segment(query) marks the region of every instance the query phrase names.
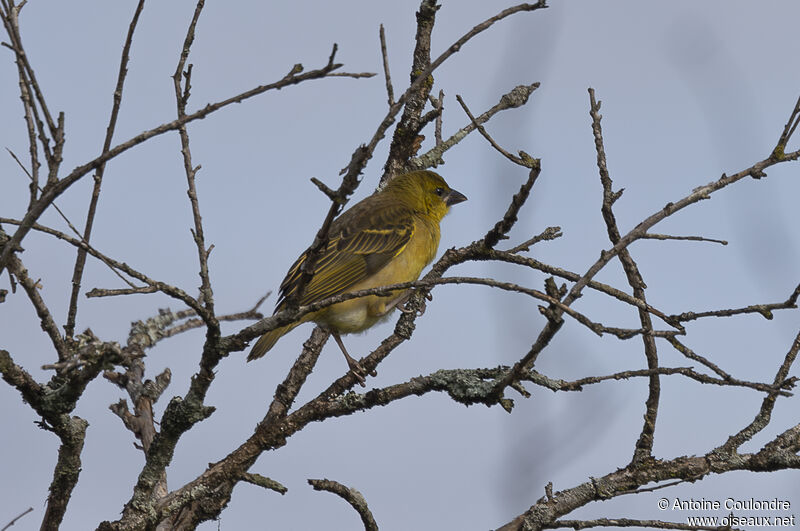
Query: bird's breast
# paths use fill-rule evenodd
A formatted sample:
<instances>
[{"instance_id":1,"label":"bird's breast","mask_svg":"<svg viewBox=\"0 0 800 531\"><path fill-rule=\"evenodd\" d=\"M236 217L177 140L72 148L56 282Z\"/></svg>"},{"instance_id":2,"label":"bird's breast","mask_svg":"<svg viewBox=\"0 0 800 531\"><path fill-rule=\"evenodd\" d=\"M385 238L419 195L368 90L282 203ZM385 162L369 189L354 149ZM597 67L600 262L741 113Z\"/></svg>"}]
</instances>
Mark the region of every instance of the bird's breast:
<instances>
[{"instance_id":1,"label":"bird's breast","mask_svg":"<svg viewBox=\"0 0 800 531\"><path fill-rule=\"evenodd\" d=\"M433 259L437 252L440 235L438 223L415 219L415 226L413 236L405 247L382 268L369 277L354 285L346 291L351 292L417 280L423 270ZM387 296L369 296L345 301L323 310L315 321L341 333L350 333L363 331L389 316L399 298L403 297L406 290L396 290Z\"/></svg>"}]
</instances>

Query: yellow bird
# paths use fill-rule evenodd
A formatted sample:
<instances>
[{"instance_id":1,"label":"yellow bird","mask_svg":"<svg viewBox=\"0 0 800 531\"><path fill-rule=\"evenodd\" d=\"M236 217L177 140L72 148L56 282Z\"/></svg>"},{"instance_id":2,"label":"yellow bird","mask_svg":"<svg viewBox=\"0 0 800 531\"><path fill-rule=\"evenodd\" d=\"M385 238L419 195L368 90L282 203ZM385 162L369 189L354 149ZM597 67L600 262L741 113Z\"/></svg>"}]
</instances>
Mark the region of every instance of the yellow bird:
<instances>
[{"instance_id":1,"label":"yellow bird","mask_svg":"<svg viewBox=\"0 0 800 531\"><path fill-rule=\"evenodd\" d=\"M451 206L467 199L463 194L449 187L442 177L431 171L415 171L394 177L382 188L344 212L331 224L328 243L315 264L313 275L297 303L307 305L338 294L417 280L423 269L435 257L440 239L440 222ZM259 358L272 348L279 338L303 322L313 321L330 331L343 353L351 369L363 384L363 369L346 351L339 334L362 332L383 319L409 296L408 290L398 290L387 296L372 295L345 301L306 315L298 321L266 333L256 342L248 357L248 361ZM276 312L283 310L286 299L295 294L301 275L301 268L306 258L305 253L296 260L281 284Z\"/></svg>"}]
</instances>

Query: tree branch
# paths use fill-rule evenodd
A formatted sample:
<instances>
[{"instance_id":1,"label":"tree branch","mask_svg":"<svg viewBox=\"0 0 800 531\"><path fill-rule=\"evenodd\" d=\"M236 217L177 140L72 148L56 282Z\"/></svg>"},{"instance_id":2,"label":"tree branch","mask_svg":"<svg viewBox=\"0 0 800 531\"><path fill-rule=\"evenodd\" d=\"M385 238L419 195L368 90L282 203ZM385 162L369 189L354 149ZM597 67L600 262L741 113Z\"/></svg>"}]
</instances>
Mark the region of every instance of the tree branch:
<instances>
[{"instance_id":1,"label":"tree branch","mask_svg":"<svg viewBox=\"0 0 800 531\"><path fill-rule=\"evenodd\" d=\"M327 491L335 494L343 499L354 508L359 515L364 525L365 531L378 531L378 526L371 512L363 495L357 490L347 487L336 481L325 479L309 479L308 482L315 490L322 491Z\"/></svg>"},{"instance_id":2,"label":"tree branch","mask_svg":"<svg viewBox=\"0 0 800 531\"><path fill-rule=\"evenodd\" d=\"M116 87L113 94L113 102L102 150L103 154L109 150L113 136L122 99L124 84L127 73L127 67L129 60L129 54L135 29L144 6L144 0L139 0L133 15L123 47ZM67 337L72 338L74 331L77 312L78 299L87 253L86 249L78 247L72 280L72 291L69 304L67 322L64 328ZM95 171L93 191L88 209L82 240L88 245L90 239L106 164L102 163Z\"/></svg>"}]
</instances>

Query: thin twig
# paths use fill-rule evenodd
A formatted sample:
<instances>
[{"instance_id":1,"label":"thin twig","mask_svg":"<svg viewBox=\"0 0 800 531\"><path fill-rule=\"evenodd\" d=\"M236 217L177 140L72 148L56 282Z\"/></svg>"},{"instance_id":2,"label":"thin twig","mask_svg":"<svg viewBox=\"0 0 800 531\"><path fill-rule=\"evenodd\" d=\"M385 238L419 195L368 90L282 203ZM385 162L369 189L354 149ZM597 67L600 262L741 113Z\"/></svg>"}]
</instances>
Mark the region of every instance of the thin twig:
<instances>
[{"instance_id":1,"label":"thin twig","mask_svg":"<svg viewBox=\"0 0 800 531\"><path fill-rule=\"evenodd\" d=\"M193 165L188 133L185 123L178 128L181 145L181 151L188 188L187 193L189 199L194 225L192 233L196 245L199 264L199 275L201 279L200 293L204 311L200 312L199 316L209 327L209 333L216 337L219 333L219 323L215 316L213 291L208 266L208 258L210 250L206 246L203 226L195 182L196 173L200 168ZM190 97L192 65L183 71L195 37L195 29L204 5L204 0L198 0L192 19L187 30L181 53L174 73L172 77L175 94L178 120L186 117L186 106ZM184 86L180 83L183 77Z\"/></svg>"},{"instance_id":2,"label":"thin twig","mask_svg":"<svg viewBox=\"0 0 800 531\"><path fill-rule=\"evenodd\" d=\"M614 245L620 242L621 237L613 211L613 205L621 195L622 191L614 192L612 188L612 181L608 171L601 126L602 117L599 113L601 103L595 99L595 90L589 87L590 113L597 156L597 163L600 179L603 189L602 214L610 242ZM660 382L658 373L649 377L648 395L645 405L645 415L643 427L635 447L633 458L635 463L651 456L660 397ZM646 286L638 267L626 246L619 250L617 257L622 265L634 297L646 303L645 290ZM647 332L641 335L648 369L656 369L659 365L656 342L653 334L648 332L653 330L652 320L649 313L639 308L638 312L641 326Z\"/></svg>"},{"instance_id":3,"label":"thin twig","mask_svg":"<svg viewBox=\"0 0 800 531\"><path fill-rule=\"evenodd\" d=\"M371 512L363 495L357 490L346 486L333 480L323 479L309 479L308 482L315 490L326 491L336 494L353 507L359 515L366 531L378 531L378 526Z\"/></svg>"},{"instance_id":4,"label":"thin twig","mask_svg":"<svg viewBox=\"0 0 800 531\"><path fill-rule=\"evenodd\" d=\"M723 240L708 238L697 236L679 236L651 233L645 233L641 239L669 240L690 241L701 241L705 242L718 243L724 246L728 245L728 241Z\"/></svg>"},{"instance_id":5,"label":"thin twig","mask_svg":"<svg viewBox=\"0 0 800 531\"><path fill-rule=\"evenodd\" d=\"M692 531L734 531L738 529L727 526L715 526L693 525L657 520L651 520L620 518L615 519L609 518L600 518L591 520L557 520L552 523L542 526L547 529L568 528L578 530L596 527L636 527L660 529L668 529Z\"/></svg>"},{"instance_id":6,"label":"thin twig","mask_svg":"<svg viewBox=\"0 0 800 531\"><path fill-rule=\"evenodd\" d=\"M53 207L70 229L79 239L83 238L80 233L54 201L52 204ZM101 260L112 272L131 287L135 287L134 285L109 263ZM10 149L6 148L12 157L32 181L32 185L36 183L35 179L21 163L15 154ZM1 218L4 222L12 224L19 225L21 222L17 220L12 220L8 218ZM36 185L38 191L42 191L41 187Z\"/></svg>"},{"instance_id":7,"label":"thin twig","mask_svg":"<svg viewBox=\"0 0 800 531\"><path fill-rule=\"evenodd\" d=\"M141 287L127 288L110 289L100 288L93 288L86 293L86 298L97 298L128 295L137 294L148 294L156 292L160 290L154 285L150 285Z\"/></svg>"},{"instance_id":8,"label":"thin twig","mask_svg":"<svg viewBox=\"0 0 800 531\"><path fill-rule=\"evenodd\" d=\"M33 511L33 507L29 507L28 509L24 511L14 518L0 530L1 531L5 531L11 527L20 519L29 513Z\"/></svg>"},{"instance_id":9,"label":"thin twig","mask_svg":"<svg viewBox=\"0 0 800 531\"><path fill-rule=\"evenodd\" d=\"M436 109L435 134L435 145L438 146L442 144L443 109L444 105L444 92L440 89L435 105Z\"/></svg>"},{"instance_id":10,"label":"thin twig","mask_svg":"<svg viewBox=\"0 0 800 531\"><path fill-rule=\"evenodd\" d=\"M387 47L386 43L384 26L380 23L379 32L380 44L383 63L385 82L389 107L394 106L394 93L391 78L389 67Z\"/></svg>"},{"instance_id":11,"label":"thin twig","mask_svg":"<svg viewBox=\"0 0 800 531\"><path fill-rule=\"evenodd\" d=\"M728 439L725 444L721 445L717 450L726 454L737 451L744 443L750 440L767 426L770 420L779 392L775 390L764 398L760 409L753 421L737 433ZM789 372L800 351L800 332L798 332L780 367L777 370L773 383L775 389L780 389L786 384ZM792 386L795 382L795 379L790 380Z\"/></svg>"},{"instance_id":12,"label":"thin twig","mask_svg":"<svg viewBox=\"0 0 800 531\"><path fill-rule=\"evenodd\" d=\"M496 150L513 163L524 166L526 165L526 161L522 158L513 155L504 149L492 138L481 124L477 122L477 121L460 95L456 95L457 100L473 125L479 132L490 144Z\"/></svg>"},{"instance_id":13,"label":"thin twig","mask_svg":"<svg viewBox=\"0 0 800 531\"><path fill-rule=\"evenodd\" d=\"M478 125L485 123L500 111L519 107L527 103L530 95L541 85L537 82L530 85L519 85L501 97L498 103L477 117L465 126L427 152L409 161L407 166L411 169L423 169L431 166L441 159L444 153L466 137L470 133L476 129ZM523 155L521 159L527 161ZM522 165L528 167L527 163Z\"/></svg>"},{"instance_id":14,"label":"thin twig","mask_svg":"<svg viewBox=\"0 0 800 531\"><path fill-rule=\"evenodd\" d=\"M533 159L525 153L521 151L521 155L525 158L526 164L530 169L526 182L522 185L517 193L513 196L508 208L502 219L496 223L494 227L483 237L483 246L488 249L494 248L500 240L506 238L508 233L516 222L518 214L528 198L531 190L541 172L541 163L539 159Z\"/></svg>"},{"instance_id":15,"label":"thin twig","mask_svg":"<svg viewBox=\"0 0 800 531\"><path fill-rule=\"evenodd\" d=\"M262 487L269 490L272 490L281 494L285 494L288 490L284 485L270 478L258 474L246 472L240 477L245 482Z\"/></svg>"},{"instance_id":16,"label":"thin twig","mask_svg":"<svg viewBox=\"0 0 800 531\"><path fill-rule=\"evenodd\" d=\"M786 124L780 136L773 154L777 157L782 157L785 151L786 145L794 133L800 121L800 96L798 99L792 112L791 112Z\"/></svg>"},{"instance_id":17,"label":"thin twig","mask_svg":"<svg viewBox=\"0 0 800 531\"><path fill-rule=\"evenodd\" d=\"M52 183L29 209L11 240L12 245L3 249L0 255L0 273L4 269L12 248L19 246L36 221L53 201L71 186L87 174L109 160L153 137L178 129L183 125L205 117L223 108L271 90L276 90L310 80L327 77L335 70L341 68L341 64L330 61L321 68L304 73L302 65L297 64L281 79L272 83L259 86L213 104L208 104L199 110L185 116L157 126L115 146L88 162L75 168L65 177Z\"/></svg>"},{"instance_id":18,"label":"thin twig","mask_svg":"<svg viewBox=\"0 0 800 531\"><path fill-rule=\"evenodd\" d=\"M15 255L11 255L8 267L9 274L13 275L18 280L35 310L40 322L42 328L50 339L59 360L66 360L69 356L69 350L47 305L41 295L40 291L41 285L38 280L32 279L29 275L21 260ZM0 244L7 245L9 238L5 233L0 227Z\"/></svg>"},{"instance_id":19,"label":"thin twig","mask_svg":"<svg viewBox=\"0 0 800 531\"><path fill-rule=\"evenodd\" d=\"M113 267L169 296L184 302L190 308L196 310L200 303L179 288L170 285L164 282L154 280L132 268L128 264L117 261L101 253L92 247L87 245L80 240L72 237L60 231L44 226L35 223L31 228L34 230L46 233L54 236L76 247L85 246L89 254L107 263ZM20 225L22 221L6 218L0 218L0 222ZM86 295L90 294L94 295L94 289ZM139 293L139 291L131 291L135 293ZM138 290L138 287L131 290Z\"/></svg>"},{"instance_id":20,"label":"thin twig","mask_svg":"<svg viewBox=\"0 0 800 531\"><path fill-rule=\"evenodd\" d=\"M798 297L800 297L800 285L799 283L793 292L786 301L779 303L762 304L752 305L746 307L733 309L726 309L698 312L686 312L676 315L671 315L669 318L679 322L685 322L707 317L726 317L751 313L758 313L768 320L773 318L772 310L797 308Z\"/></svg>"},{"instance_id":21,"label":"thin twig","mask_svg":"<svg viewBox=\"0 0 800 531\"><path fill-rule=\"evenodd\" d=\"M668 337L667 340L675 349L689 359L697 361L706 366L725 380L730 380L732 379L731 375L724 371L718 366L706 358L696 353L690 348L681 342L676 337Z\"/></svg>"},{"instance_id":22,"label":"thin twig","mask_svg":"<svg viewBox=\"0 0 800 531\"><path fill-rule=\"evenodd\" d=\"M548 241L556 239L563 236L561 232L561 227L556 226L552 226L546 228L543 232L531 238L512 248L503 252L513 254L530 251L530 247L541 241Z\"/></svg>"},{"instance_id":23,"label":"thin twig","mask_svg":"<svg viewBox=\"0 0 800 531\"><path fill-rule=\"evenodd\" d=\"M129 59L129 54L134 34L145 0L139 0L133 15L123 47L116 86L114 91L112 108L102 149L103 153L107 152L111 145L120 108ZM68 310L67 321L64 327L66 337L71 338L74 332L78 306L78 300L87 253L86 248L78 248L72 279L72 290ZM94 175L94 184L82 237L83 241L89 244L106 164L104 163L96 168Z\"/></svg>"}]
</instances>

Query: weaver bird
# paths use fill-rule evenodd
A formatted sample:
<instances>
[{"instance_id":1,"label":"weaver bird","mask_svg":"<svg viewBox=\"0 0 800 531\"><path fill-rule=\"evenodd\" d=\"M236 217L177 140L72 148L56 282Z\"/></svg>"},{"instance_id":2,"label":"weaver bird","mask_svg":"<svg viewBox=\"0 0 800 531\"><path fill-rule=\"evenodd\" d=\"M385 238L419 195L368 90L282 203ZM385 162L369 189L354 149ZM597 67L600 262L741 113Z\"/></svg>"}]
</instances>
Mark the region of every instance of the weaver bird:
<instances>
[{"instance_id":1,"label":"weaver bird","mask_svg":"<svg viewBox=\"0 0 800 531\"><path fill-rule=\"evenodd\" d=\"M313 267L312 277L297 301L298 305L307 305L338 294L417 280L423 270L435 257L440 239L440 222L451 206L467 199L463 194L449 187L442 177L431 171L415 171L394 177L382 188L345 211L331 223L328 242ZM372 295L348 300L305 315L298 321L268 332L261 336L248 355L248 361L259 358L272 348L279 338L303 322L313 321L330 331L344 355L350 368L363 385L364 372L359 363L350 356L339 334L361 332L388 317L391 311L403 303L411 293L407 290L396 290L387 296ZM295 296L302 274L301 269L308 256L304 253L294 263L281 284L276 312L285 309L287 298Z\"/></svg>"}]
</instances>

